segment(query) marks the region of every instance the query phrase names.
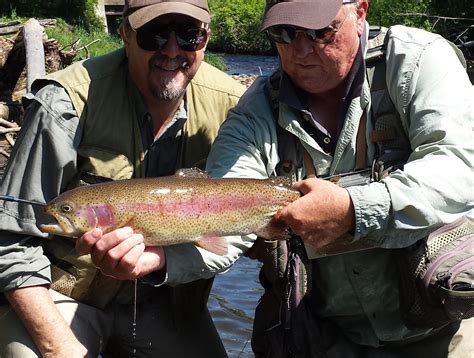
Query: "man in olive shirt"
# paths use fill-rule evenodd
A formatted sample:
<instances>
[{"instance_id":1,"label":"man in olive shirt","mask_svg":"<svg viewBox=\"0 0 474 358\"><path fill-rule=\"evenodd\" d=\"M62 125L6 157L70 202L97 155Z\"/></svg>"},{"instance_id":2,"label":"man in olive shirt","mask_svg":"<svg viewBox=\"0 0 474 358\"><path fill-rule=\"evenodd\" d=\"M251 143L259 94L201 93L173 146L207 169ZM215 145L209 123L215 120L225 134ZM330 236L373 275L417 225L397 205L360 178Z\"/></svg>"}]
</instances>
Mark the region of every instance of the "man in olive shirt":
<instances>
[{"instance_id":1,"label":"man in olive shirt","mask_svg":"<svg viewBox=\"0 0 474 358\"><path fill-rule=\"evenodd\" d=\"M204 161L221 122L245 88L226 75L202 61L210 32L210 16L206 0L168 1L129 0L126 4L124 20L119 30L126 48L101 57L81 62L36 82L26 100L28 104L23 125L3 179L0 193L45 203L62 192L79 185L136 177L169 175L179 168L192 166ZM79 240L76 249L72 240L57 237L47 241L36 225L46 220L41 211L25 204L0 203L0 289L6 299L0 307L0 356L24 357L39 356L77 357L98 356L221 357L227 356L206 306L212 280L200 279L185 285L172 286L163 283L176 284L174 277L186 269L187 256L197 255L195 246L181 245L167 253L161 248L144 247L142 235L134 234L132 228L123 228L104 235L98 230ZM249 245L235 237L237 247ZM139 279L136 289L136 305L134 279Z\"/></svg>"}]
</instances>

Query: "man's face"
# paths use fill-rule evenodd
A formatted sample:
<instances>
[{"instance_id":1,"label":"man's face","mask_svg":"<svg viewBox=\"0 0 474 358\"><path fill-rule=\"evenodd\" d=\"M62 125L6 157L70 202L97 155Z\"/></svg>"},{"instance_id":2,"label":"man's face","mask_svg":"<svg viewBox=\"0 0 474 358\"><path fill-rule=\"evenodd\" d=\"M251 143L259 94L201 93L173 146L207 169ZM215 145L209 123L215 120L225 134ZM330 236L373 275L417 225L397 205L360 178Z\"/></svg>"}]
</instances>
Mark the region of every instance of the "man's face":
<instances>
[{"instance_id":1,"label":"man's face","mask_svg":"<svg viewBox=\"0 0 474 358\"><path fill-rule=\"evenodd\" d=\"M326 44L314 42L303 33L299 31L293 42L289 44L276 44L280 56L282 68L290 77L295 85L312 94L323 94L339 86L344 81L350 70L357 52L359 45L359 37L362 33L365 21L365 12L356 19L356 15L350 12L349 6L342 6L331 26L339 29L334 38L334 42Z\"/></svg>"},{"instance_id":2,"label":"man's face","mask_svg":"<svg viewBox=\"0 0 474 358\"><path fill-rule=\"evenodd\" d=\"M168 40L161 49L143 49L137 41L141 29L134 31L128 26L121 26L121 33L127 52L129 69L132 79L145 97L150 97L158 100L172 101L180 98L185 92L187 86L196 73L204 57L205 46L199 50L191 51L186 51L178 46L178 40L174 31L165 36ZM171 27L178 29L188 26L194 28L205 27L202 23L188 16L171 14L160 17L143 26L152 33Z\"/></svg>"}]
</instances>

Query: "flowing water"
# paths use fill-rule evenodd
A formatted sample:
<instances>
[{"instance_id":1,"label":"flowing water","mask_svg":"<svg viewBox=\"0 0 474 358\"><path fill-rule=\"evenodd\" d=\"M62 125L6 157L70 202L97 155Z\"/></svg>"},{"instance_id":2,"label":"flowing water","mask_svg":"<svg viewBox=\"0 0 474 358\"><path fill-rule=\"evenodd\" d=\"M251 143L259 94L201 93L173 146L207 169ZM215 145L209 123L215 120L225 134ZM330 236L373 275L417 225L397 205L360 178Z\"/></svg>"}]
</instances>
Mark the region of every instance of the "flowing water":
<instances>
[{"instance_id":1,"label":"flowing water","mask_svg":"<svg viewBox=\"0 0 474 358\"><path fill-rule=\"evenodd\" d=\"M275 56L267 56L245 55L223 55L224 61L229 68L226 72L229 74L248 74L261 75L270 74L278 65L278 58Z\"/></svg>"},{"instance_id":2,"label":"flowing water","mask_svg":"<svg viewBox=\"0 0 474 358\"><path fill-rule=\"evenodd\" d=\"M243 257L236 262L230 270L225 273L216 276L211 294L209 300L208 306L218 331L230 358L242 358L253 357L250 342L252 331L253 318L255 307L263 291L258 281L258 276L260 265L257 261Z\"/></svg>"},{"instance_id":3,"label":"flowing water","mask_svg":"<svg viewBox=\"0 0 474 358\"><path fill-rule=\"evenodd\" d=\"M209 300L209 309L230 358L246 358L253 357L250 342L252 332L253 318L255 307L263 291L258 281L258 276L261 265L258 261L243 257L236 262L230 270L225 273L216 276ZM278 65L277 57L268 56L225 55L224 60L229 67L228 74L249 74L258 75L271 73Z\"/></svg>"}]
</instances>

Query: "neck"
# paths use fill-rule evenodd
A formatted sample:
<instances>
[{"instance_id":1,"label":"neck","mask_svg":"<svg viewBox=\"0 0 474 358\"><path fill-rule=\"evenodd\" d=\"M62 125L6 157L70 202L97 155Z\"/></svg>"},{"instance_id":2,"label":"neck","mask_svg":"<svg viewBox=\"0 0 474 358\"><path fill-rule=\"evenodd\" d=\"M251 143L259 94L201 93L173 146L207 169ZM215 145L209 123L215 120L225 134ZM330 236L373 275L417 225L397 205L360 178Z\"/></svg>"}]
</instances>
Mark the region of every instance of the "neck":
<instances>
[{"instance_id":1,"label":"neck","mask_svg":"<svg viewBox=\"0 0 474 358\"><path fill-rule=\"evenodd\" d=\"M309 108L315 120L319 122L322 126L328 130L332 137L338 137L340 112L343 108L342 103L342 99L344 91L344 84L341 84L336 88L323 93L311 94L309 98Z\"/></svg>"},{"instance_id":2,"label":"neck","mask_svg":"<svg viewBox=\"0 0 474 358\"><path fill-rule=\"evenodd\" d=\"M153 121L153 133L155 137L158 137L163 131L168 123L171 121L179 107L183 97L178 98L178 99L170 101L161 101L154 99L150 100L145 98L145 103L148 109Z\"/></svg>"}]
</instances>

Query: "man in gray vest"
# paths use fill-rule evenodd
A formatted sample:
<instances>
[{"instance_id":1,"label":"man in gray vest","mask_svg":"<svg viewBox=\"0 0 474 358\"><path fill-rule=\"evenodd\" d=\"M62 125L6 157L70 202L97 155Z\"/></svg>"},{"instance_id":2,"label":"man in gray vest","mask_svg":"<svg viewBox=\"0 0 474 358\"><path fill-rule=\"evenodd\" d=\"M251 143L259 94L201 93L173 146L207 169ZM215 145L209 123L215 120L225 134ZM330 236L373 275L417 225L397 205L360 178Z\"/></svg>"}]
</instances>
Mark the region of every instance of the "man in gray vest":
<instances>
[{"instance_id":1,"label":"man in gray vest","mask_svg":"<svg viewBox=\"0 0 474 358\"><path fill-rule=\"evenodd\" d=\"M3 179L0 194L45 203L62 192L80 185L129 178L171 175L179 168L195 166L204 162L219 127L229 109L236 104L245 87L202 60L210 32L210 17L207 0L166 1L162 0L128 0L120 30L125 47L106 55L80 62L35 82L25 101L29 103L22 127ZM97 229L77 242L60 236L45 241L46 236L38 230L37 224L51 220L43 217L42 210L23 203L1 202L0 211L0 357L170 357L227 357L207 308L207 299L212 283L211 275L198 277L181 286L190 256L199 256L194 245L178 245L168 253L162 248L145 248L143 237L126 228L106 234Z\"/></svg>"},{"instance_id":2,"label":"man in gray vest","mask_svg":"<svg viewBox=\"0 0 474 358\"><path fill-rule=\"evenodd\" d=\"M282 244L258 241L248 254L264 262L260 278L266 291L257 307L252 346L257 357L402 357L430 356L437 357L472 357L474 353L474 319L423 328L409 327L402 318L398 286L399 274L395 258L398 249L411 246L442 225L451 222L472 210L474 201L472 184L474 105L473 88L454 47L441 37L418 29L396 26L389 28L379 54L383 67L382 76L377 81L368 74L373 45L369 41L369 25L365 22L369 0L338 0L288 1L268 0L262 27L276 47L280 61L280 70L269 78L260 77L241 99L221 128L209 156L207 169L212 176L265 178L274 175L286 175L298 181L295 186L304 195L278 212L275 218L287 224L305 243L306 255L288 257ZM317 177L332 177L337 182L339 174L370 168L375 157L379 157L373 179L345 188ZM284 276L305 256L309 256L306 275ZM295 307L291 290L307 291L294 312L288 312L288 307ZM286 280L294 284L289 289Z\"/></svg>"}]
</instances>

